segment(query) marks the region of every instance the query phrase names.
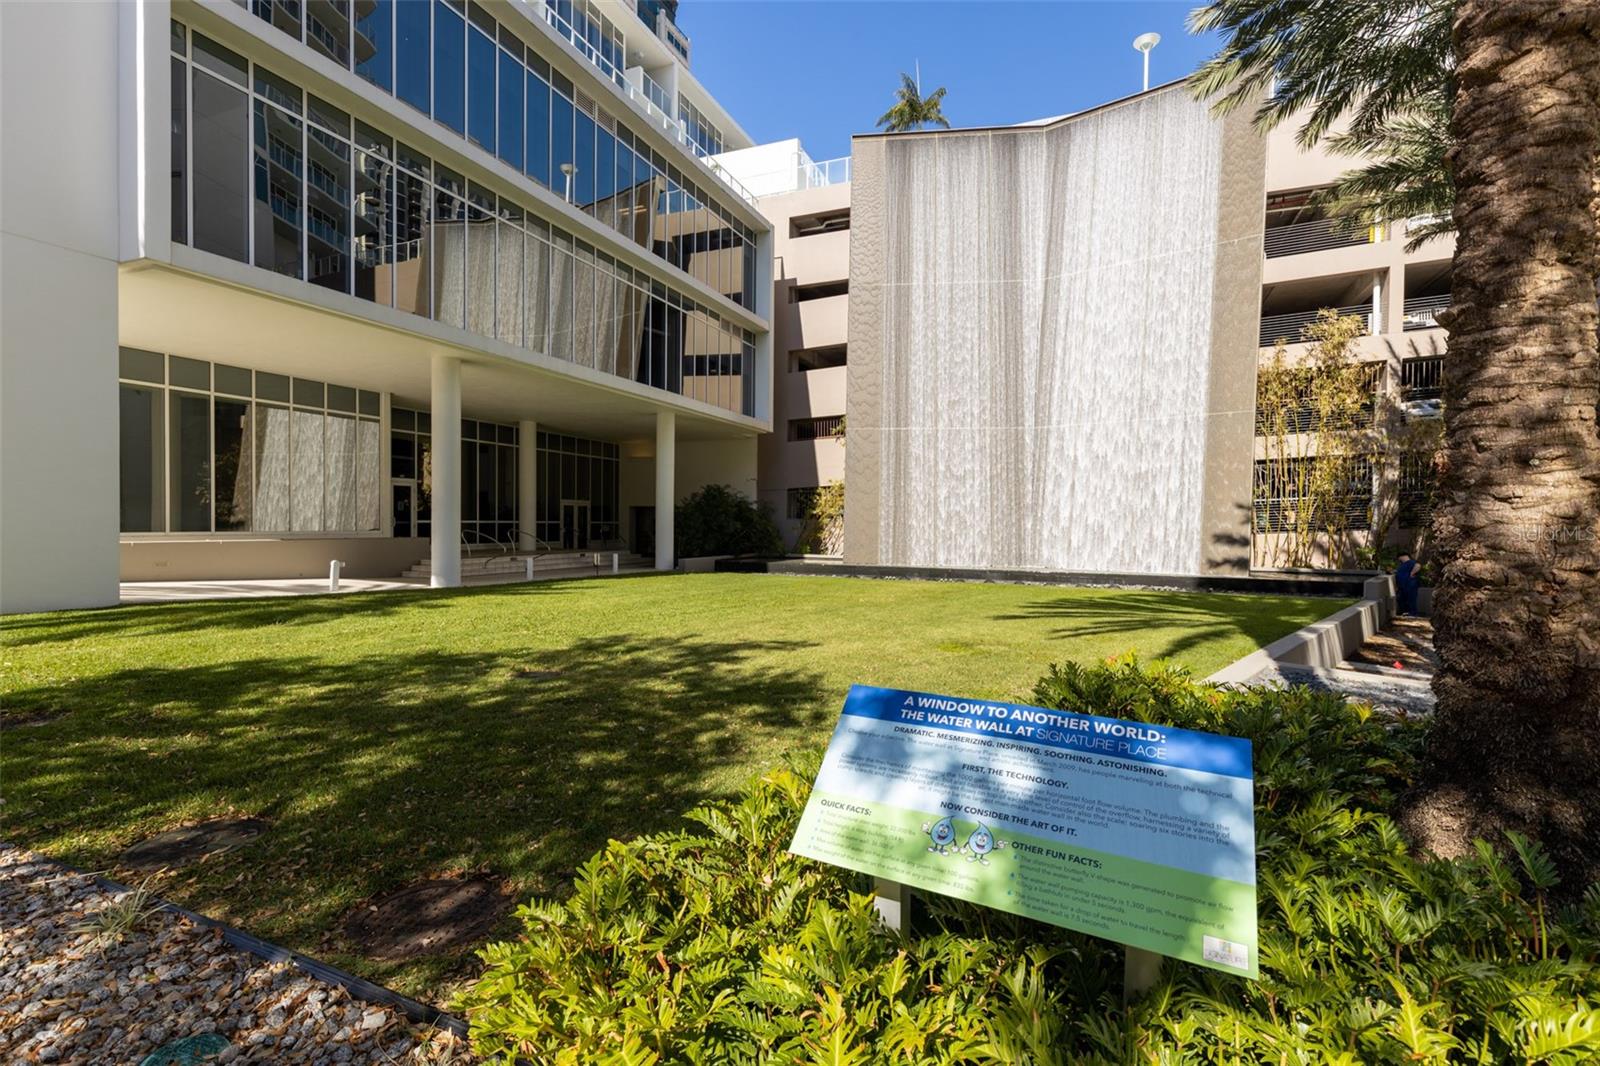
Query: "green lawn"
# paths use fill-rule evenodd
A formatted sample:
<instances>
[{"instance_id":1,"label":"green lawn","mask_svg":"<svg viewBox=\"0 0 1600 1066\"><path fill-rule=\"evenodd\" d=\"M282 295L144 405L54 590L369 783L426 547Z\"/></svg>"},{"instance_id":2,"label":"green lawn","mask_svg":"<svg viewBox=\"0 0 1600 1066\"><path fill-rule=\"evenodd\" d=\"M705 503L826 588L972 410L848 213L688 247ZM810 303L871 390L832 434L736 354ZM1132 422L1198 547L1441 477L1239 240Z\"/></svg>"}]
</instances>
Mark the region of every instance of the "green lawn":
<instances>
[{"instance_id":1,"label":"green lawn","mask_svg":"<svg viewBox=\"0 0 1600 1066\"><path fill-rule=\"evenodd\" d=\"M1202 675L1340 606L1331 600L733 574L654 576L427 592L147 606L13 618L0 623L4 660L0 707L11 725L0 742L1 836L78 865L106 870L125 846L161 829L230 812L268 818L272 829L249 846L166 876L160 890L171 899L422 997L439 998L471 965L469 956L388 965L354 956L336 932L341 916L358 901L430 873L484 869L508 877L518 897L562 891L574 868L608 839L675 826L684 811L829 736L848 685L859 682L1024 701L1049 662L1126 653L1175 659Z\"/></svg>"}]
</instances>

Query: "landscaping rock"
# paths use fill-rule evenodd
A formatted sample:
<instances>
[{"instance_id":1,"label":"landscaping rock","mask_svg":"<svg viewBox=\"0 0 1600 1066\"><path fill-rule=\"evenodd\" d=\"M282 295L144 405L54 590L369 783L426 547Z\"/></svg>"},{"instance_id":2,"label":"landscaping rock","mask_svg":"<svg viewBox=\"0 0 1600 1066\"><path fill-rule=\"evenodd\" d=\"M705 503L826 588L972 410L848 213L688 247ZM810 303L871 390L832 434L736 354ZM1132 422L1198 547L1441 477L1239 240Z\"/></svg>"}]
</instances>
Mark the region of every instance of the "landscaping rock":
<instances>
[{"instance_id":1,"label":"landscaping rock","mask_svg":"<svg viewBox=\"0 0 1600 1066\"><path fill-rule=\"evenodd\" d=\"M136 1063L168 1042L212 1031L229 1040L228 1048L208 1061L240 1064L361 1062L410 1064L472 1061L454 1037L413 1023L398 1011L354 1001L343 988L324 984L290 964L268 962L230 947L219 932L165 911L152 914L119 941L100 940L80 928L117 897L89 875L74 874L33 853L0 843L0 1063ZM348 1025L346 1019L360 1019L359 1029Z\"/></svg>"}]
</instances>

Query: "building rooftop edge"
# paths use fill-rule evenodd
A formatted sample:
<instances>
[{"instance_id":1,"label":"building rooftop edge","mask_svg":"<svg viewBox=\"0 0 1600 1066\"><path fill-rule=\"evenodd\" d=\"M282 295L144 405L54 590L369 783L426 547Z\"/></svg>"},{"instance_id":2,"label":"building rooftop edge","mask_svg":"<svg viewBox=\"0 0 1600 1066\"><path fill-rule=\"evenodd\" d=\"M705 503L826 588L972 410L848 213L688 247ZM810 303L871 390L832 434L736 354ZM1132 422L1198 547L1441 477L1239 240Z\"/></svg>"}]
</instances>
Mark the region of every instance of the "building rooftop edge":
<instances>
[{"instance_id":1,"label":"building rooftop edge","mask_svg":"<svg viewBox=\"0 0 1600 1066\"><path fill-rule=\"evenodd\" d=\"M901 131L874 131L851 134L851 140L911 136L928 136L1007 131L1032 131L1052 128L1146 97L1180 88L1187 83L1187 76L1077 111L1064 114L1053 118L1039 119L1016 123Z\"/></svg>"}]
</instances>

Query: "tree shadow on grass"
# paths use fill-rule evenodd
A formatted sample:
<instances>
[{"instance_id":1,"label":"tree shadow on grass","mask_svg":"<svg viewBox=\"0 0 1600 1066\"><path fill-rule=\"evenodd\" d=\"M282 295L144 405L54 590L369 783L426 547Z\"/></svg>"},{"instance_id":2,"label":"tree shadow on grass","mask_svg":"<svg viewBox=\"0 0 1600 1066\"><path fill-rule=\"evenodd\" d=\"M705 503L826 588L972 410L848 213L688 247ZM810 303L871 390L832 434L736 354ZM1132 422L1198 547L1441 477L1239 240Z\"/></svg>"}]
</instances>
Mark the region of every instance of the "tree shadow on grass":
<instances>
[{"instance_id":1,"label":"tree shadow on grass","mask_svg":"<svg viewBox=\"0 0 1600 1066\"><path fill-rule=\"evenodd\" d=\"M387 590L334 594L139 604L80 611L17 616L0 619L0 641L15 646L58 643L103 636L170 636L191 632L230 629L245 631L274 626L305 626L351 618L385 618L421 609L444 609L463 597L514 597L568 594L581 579L441 589ZM655 575L632 575L608 580L641 580Z\"/></svg>"},{"instance_id":2,"label":"tree shadow on grass","mask_svg":"<svg viewBox=\"0 0 1600 1066\"><path fill-rule=\"evenodd\" d=\"M19 691L10 698L23 705L50 703L75 707L74 713L5 743L8 831L20 844L62 844L58 857L97 868L110 868L123 846L180 822L230 810L264 816L272 827L248 846L167 875L160 889L171 897L302 951L316 951L352 903L440 870L486 868L508 876L520 895L551 891L608 841L681 825L682 813L778 762L784 750L821 745L835 716L820 674L799 664L808 643L786 641L716 642L691 634L668 638L591 637L554 649L483 653L403 652L332 662L310 657L245 660L166 669L149 667Z\"/></svg>"},{"instance_id":3,"label":"tree shadow on grass","mask_svg":"<svg viewBox=\"0 0 1600 1066\"><path fill-rule=\"evenodd\" d=\"M1012 621L1060 620L1050 635L1059 640L1136 634L1144 639L1171 630L1171 635L1151 658L1172 658L1213 642L1243 636L1262 646L1337 608L1337 602L1329 600L1325 610L1319 601L1238 594L1151 592L1119 590L1078 590L1070 595L1054 596L1024 604L1018 613L996 616L997 620Z\"/></svg>"}]
</instances>

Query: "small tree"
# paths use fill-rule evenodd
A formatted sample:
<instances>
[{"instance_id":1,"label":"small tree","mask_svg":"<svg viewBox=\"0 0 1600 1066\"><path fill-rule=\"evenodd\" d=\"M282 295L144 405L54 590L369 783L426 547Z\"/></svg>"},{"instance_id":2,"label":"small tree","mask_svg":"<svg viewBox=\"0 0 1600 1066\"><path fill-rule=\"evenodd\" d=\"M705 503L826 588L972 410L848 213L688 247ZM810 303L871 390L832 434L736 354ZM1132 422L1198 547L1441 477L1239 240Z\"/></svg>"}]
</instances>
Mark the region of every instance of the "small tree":
<instances>
[{"instance_id":1,"label":"small tree","mask_svg":"<svg viewBox=\"0 0 1600 1066\"><path fill-rule=\"evenodd\" d=\"M795 542L796 552L832 555L842 554L843 546L843 523L845 492L844 481L831 482L816 489L806 508L802 526Z\"/></svg>"},{"instance_id":2,"label":"small tree","mask_svg":"<svg viewBox=\"0 0 1600 1066\"><path fill-rule=\"evenodd\" d=\"M1382 444L1374 430L1372 369L1354 359L1354 342L1366 329L1360 318L1325 309L1303 332L1310 344L1303 362L1291 362L1281 342L1270 363L1258 370L1258 432L1264 439L1266 475L1257 493L1281 501L1278 516L1266 515L1266 528L1280 534L1265 557L1272 566L1295 568L1314 566L1320 546L1330 566L1345 566L1353 557L1351 538L1358 501L1370 495L1370 463Z\"/></svg>"}]
</instances>

